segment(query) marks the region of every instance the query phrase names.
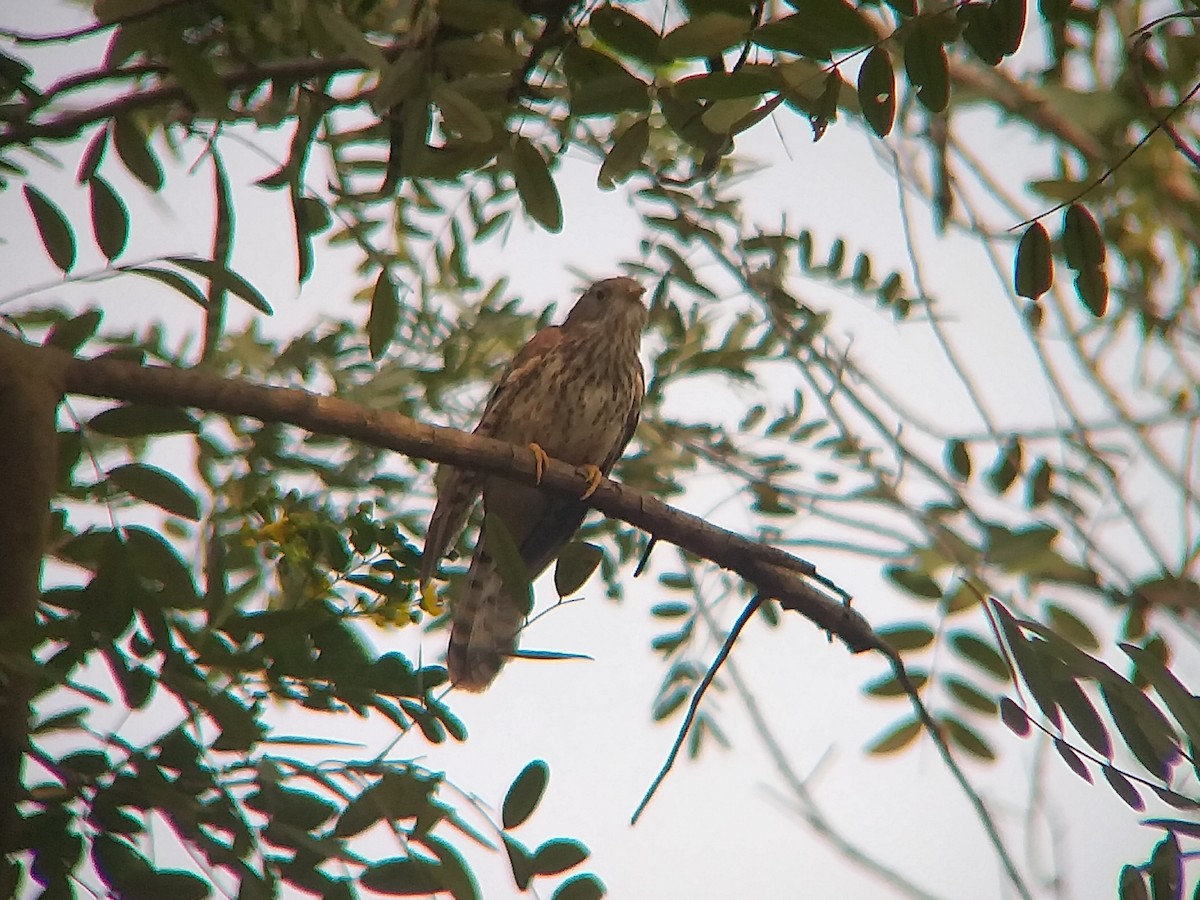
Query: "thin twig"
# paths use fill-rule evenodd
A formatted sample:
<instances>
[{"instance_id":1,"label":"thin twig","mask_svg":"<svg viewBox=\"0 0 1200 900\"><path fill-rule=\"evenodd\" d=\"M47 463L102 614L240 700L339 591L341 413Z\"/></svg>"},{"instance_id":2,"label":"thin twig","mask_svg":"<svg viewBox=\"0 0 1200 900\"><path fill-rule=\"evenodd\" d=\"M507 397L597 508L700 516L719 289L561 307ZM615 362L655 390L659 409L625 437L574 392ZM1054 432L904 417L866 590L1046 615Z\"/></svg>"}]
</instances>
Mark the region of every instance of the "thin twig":
<instances>
[{"instance_id":1,"label":"thin twig","mask_svg":"<svg viewBox=\"0 0 1200 900\"><path fill-rule=\"evenodd\" d=\"M750 619L763 603L762 594L756 594L742 611L694 693L675 741L667 758L633 814L630 823L635 824L672 768L689 730L693 723L706 690L710 686L722 664L728 656L736 640Z\"/></svg>"},{"instance_id":2,"label":"thin twig","mask_svg":"<svg viewBox=\"0 0 1200 900\"><path fill-rule=\"evenodd\" d=\"M968 799L982 825L1014 888L1023 900L1032 900L1032 896L1021 874L1009 852L991 814L979 793L975 790L954 758L936 723L920 698L918 691L910 679L900 655L886 645L879 650L888 658L895 675L908 697L920 721L934 743L945 765Z\"/></svg>"}]
</instances>

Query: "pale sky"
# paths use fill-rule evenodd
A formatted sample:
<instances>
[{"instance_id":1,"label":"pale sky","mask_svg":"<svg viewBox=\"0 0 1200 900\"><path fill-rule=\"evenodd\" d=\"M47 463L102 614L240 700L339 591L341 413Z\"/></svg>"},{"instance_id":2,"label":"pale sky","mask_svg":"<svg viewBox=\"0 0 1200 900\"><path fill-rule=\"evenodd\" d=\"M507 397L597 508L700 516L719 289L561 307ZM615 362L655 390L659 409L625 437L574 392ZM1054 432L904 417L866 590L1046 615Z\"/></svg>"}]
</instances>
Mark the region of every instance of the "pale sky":
<instances>
[{"instance_id":1,"label":"pale sky","mask_svg":"<svg viewBox=\"0 0 1200 900\"><path fill-rule=\"evenodd\" d=\"M613 898L882 897L891 893L840 857L786 808L779 780L731 689L716 698L714 711L733 748L709 745L699 761L681 760L636 828L628 820L674 740L677 718L656 727L648 715L665 668L648 644L664 627L648 614L653 603L676 597L626 569L626 600L614 606L595 579L582 591L586 599L540 619L523 637L523 647L588 654L594 662L514 662L483 696L451 694L449 705L471 730L467 744L430 747L417 734L399 741L394 758L415 758L497 809L509 783L532 757L550 765L551 784L540 809L516 835L532 846L557 835L581 839L594 853L585 867L601 876ZM850 655L794 613L775 630L752 624L732 655L795 770L805 776L825 760L809 787L824 813L852 842L939 898L1013 896L982 830L928 741L894 758L867 758L862 748L906 710L903 701L866 700L860 687L886 669L883 659ZM787 116L738 138L738 148L765 165L741 186L751 215L766 227L786 220L815 227L822 250L839 234L873 255L878 266L907 267L893 182L861 127L838 121L815 146L805 122ZM1157 837L1106 788L1083 784L1051 754L1042 767L1045 810L1028 836L1024 827L1038 742L1014 738L997 723L983 727L1003 759L998 765L962 764L989 804L1036 895L1050 896L1037 877L1051 871L1049 833L1055 832L1056 864L1068 898L1112 897L1121 864L1145 860ZM932 238L916 203L925 279L960 338L1001 422L1017 426L1057 421L1009 303L979 250L960 238ZM594 188L597 162L576 151L559 171L566 227L556 236L519 221L506 240L473 251L481 270L509 275L513 293L534 307L572 299L571 265L597 276L614 274L621 258L636 258L641 234L624 190L603 193ZM323 316L365 321L365 308L349 301L362 284L352 271L356 255L319 247L314 277L296 296L291 221L284 196L248 187L268 170L262 160L230 143L224 149L239 212L233 266L260 289L277 310L264 331L288 337ZM893 391L950 428L978 428L924 326L896 324L861 299L801 283L806 301L835 311L835 335L852 337L857 358L887 376ZM104 171L131 204L134 229L125 262L171 253L206 253L210 240L210 181L207 168L191 179L178 167L168 170L167 191L155 198L108 166ZM174 334L196 333L202 323L196 307L146 281L121 280L68 286L14 299L9 308L56 301L74 309L100 304L109 330L163 320ZM828 552L808 554L822 571L855 595L857 607L877 626L928 616L929 609L902 598L880 577L881 564ZM56 273L41 249L17 190L0 195L6 298L25 287L55 283ZM62 173L35 166L34 182L71 215L80 235L79 273L103 266L87 236L86 195L72 183L79 148L61 147ZM359 759L375 754L395 737L390 723L347 716L288 719L283 731L303 729L364 744ZM1001 157L1013 188L1039 156L1015 126L995 130L983 115L964 120ZM728 527L745 528L744 504L724 502L733 488L710 478L675 503ZM0 26L50 32L78 21L76 11L58 2L36 13L12 2L0 4ZM471 853L485 898L517 897L504 854ZM373 636L377 648L437 656L446 637L409 630ZM78 63L59 48L26 57L54 67ZM751 406L760 385L720 399L735 420L739 401ZM1113 620L1104 610L1087 609L1088 622L1111 639ZM821 522L789 522L789 534L820 537ZM675 410L713 402L708 395L670 397ZM255 138L271 153L281 154L287 134ZM382 856L399 851L374 832L369 843ZM660 568L676 568L669 547L655 551ZM554 599L553 586L546 577L537 586L543 604ZM716 613L727 627L738 611L727 604Z\"/></svg>"}]
</instances>

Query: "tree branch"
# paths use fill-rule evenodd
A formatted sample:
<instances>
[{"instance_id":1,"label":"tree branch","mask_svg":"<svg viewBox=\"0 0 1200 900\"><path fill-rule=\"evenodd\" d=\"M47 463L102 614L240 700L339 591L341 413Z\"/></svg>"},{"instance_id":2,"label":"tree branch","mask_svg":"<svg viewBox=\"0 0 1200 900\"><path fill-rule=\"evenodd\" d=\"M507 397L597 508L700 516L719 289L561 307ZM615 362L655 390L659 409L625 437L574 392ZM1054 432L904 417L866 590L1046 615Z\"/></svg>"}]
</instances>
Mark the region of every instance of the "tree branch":
<instances>
[{"instance_id":1,"label":"tree branch","mask_svg":"<svg viewBox=\"0 0 1200 900\"><path fill-rule=\"evenodd\" d=\"M56 475L56 409L62 393L62 358L42 352L0 333L0 548L0 630L5 636L5 648L0 660L0 855L15 848L18 803L22 797L21 764L28 740L29 707L36 675L33 658L35 612L40 589L41 562L49 535L50 506ZM5 881L0 878L0 894Z\"/></svg>"},{"instance_id":2,"label":"tree branch","mask_svg":"<svg viewBox=\"0 0 1200 900\"><path fill-rule=\"evenodd\" d=\"M37 108L28 109L24 117L8 122L0 132L0 148L13 144L28 143L38 139L60 139L73 137L86 127L140 109L185 100L188 94L175 80L165 80L156 86L132 91L85 108L62 113L39 122L32 120ZM218 78L227 90L256 86L267 81L298 83L312 78L364 70L364 64L353 56L329 58L303 58L272 61L220 74ZM394 59L407 45L404 41L379 48L387 59ZM66 88L50 88L49 97Z\"/></svg>"},{"instance_id":3,"label":"tree branch","mask_svg":"<svg viewBox=\"0 0 1200 900\"><path fill-rule=\"evenodd\" d=\"M530 484L535 483L534 455L528 449L446 428L422 424L397 413L374 410L301 390L259 386L198 371L143 366L106 358L88 360L66 359L66 392L129 401L188 406L229 415L242 415L273 422L285 422L316 433L342 436L414 457L497 474ZM853 652L889 651L865 618L849 605L849 596L819 574L814 565L775 547L761 544L716 526L616 482L606 480L586 502L608 516L619 519L740 575L765 597L773 598L838 638ZM551 459L540 484L580 496L587 483L583 470ZM49 347L40 353L60 354Z\"/></svg>"}]
</instances>

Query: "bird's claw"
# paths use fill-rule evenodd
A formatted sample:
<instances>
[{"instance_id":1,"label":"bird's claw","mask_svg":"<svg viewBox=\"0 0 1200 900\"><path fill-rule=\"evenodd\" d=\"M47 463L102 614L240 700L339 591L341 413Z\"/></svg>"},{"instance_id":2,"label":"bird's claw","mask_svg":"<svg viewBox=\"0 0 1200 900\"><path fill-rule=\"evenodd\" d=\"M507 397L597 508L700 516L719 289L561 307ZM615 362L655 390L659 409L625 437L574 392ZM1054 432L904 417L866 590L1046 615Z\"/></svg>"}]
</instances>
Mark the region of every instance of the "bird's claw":
<instances>
[{"instance_id":1,"label":"bird's claw","mask_svg":"<svg viewBox=\"0 0 1200 900\"><path fill-rule=\"evenodd\" d=\"M595 493L604 479L602 471L595 465L588 464L581 467L584 471L587 482L587 487L579 499L586 500Z\"/></svg>"},{"instance_id":2,"label":"bird's claw","mask_svg":"<svg viewBox=\"0 0 1200 900\"><path fill-rule=\"evenodd\" d=\"M540 484L542 480L549 457L542 447L535 442L528 444L528 449L534 454L535 480L535 484Z\"/></svg>"}]
</instances>

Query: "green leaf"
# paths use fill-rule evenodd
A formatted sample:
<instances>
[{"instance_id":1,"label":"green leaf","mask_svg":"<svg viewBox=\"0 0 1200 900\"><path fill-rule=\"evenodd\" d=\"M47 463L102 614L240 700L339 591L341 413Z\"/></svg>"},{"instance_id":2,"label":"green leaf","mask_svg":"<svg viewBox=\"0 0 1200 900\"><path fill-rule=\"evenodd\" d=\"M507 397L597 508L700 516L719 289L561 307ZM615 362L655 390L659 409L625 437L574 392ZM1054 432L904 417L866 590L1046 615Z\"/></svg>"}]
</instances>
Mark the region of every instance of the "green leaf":
<instances>
[{"instance_id":1,"label":"green leaf","mask_svg":"<svg viewBox=\"0 0 1200 900\"><path fill-rule=\"evenodd\" d=\"M112 762L104 751L92 750L81 750L73 752L61 757L58 761L58 765L71 772L85 777L94 778L112 771Z\"/></svg>"},{"instance_id":2,"label":"green leaf","mask_svg":"<svg viewBox=\"0 0 1200 900\"><path fill-rule=\"evenodd\" d=\"M916 596L931 599L940 599L943 593L942 588L927 574L920 570L896 566L890 566L885 569L884 573L886 578L904 590Z\"/></svg>"},{"instance_id":3,"label":"green leaf","mask_svg":"<svg viewBox=\"0 0 1200 900\"><path fill-rule=\"evenodd\" d=\"M444 890L448 891L455 900L480 900L479 888L465 860L453 846L435 835L426 833L416 838L436 854L441 866L440 876Z\"/></svg>"},{"instance_id":4,"label":"green leaf","mask_svg":"<svg viewBox=\"0 0 1200 900\"><path fill-rule=\"evenodd\" d=\"M137 463L133 463L116 467L107 474L108 480L119 489L169 512L192 521L199 521L200 513L199 504L194 494L181 482L168 472L153 466Z\"/></svg>"},{"instance_id":5,"label":"green leaf","mask_svg":"<svg viewBox=\"0 0 1200 900\"><path fill-rule=\"evenodd\" d=\"M1047 603L1045 609L1047 621L1050 628L1066 640L1081 648L1094 651L1100 650L1100 643L1089 627L1071 611L1054 603Z\"/></svg>"},{"instance_id":6,"label":"green leaf","mask_svg":"<svg viewBox=\"0 0 1200 900\"><path fill-rule=\"evenodd\" d=\"M870 22L854 6L840 0L788 0L789 4L796 9L812 39L831 50L842 50L868 46L876 42L878 37Z\"/></svg>"},{"instance_id":7,"label":"green leaf","mask_svg":"<svg viewBox=\"0 0 1200 900\"><path fill-rule=\"evenodd\" d=\"M110 835L99 834L92 840L91 853L92 862L101 880L111 889L121 894L130 894L140 897L141 887L153 874L153 870L143 856L129 844Z\"/></svg>"},{"instance_id":8,"label":"green leaf","mask_svg":"<svg viewBox=\"0 0 1200 900\"><path fill-rule=\"evenodd\" d=\"M864 118L879 137L886 137L890 132L894 122L896 106L895 78L891 59L886 49L881 45L872 49L865 58L859 72L857 87L860 104Z\"/></svg>"},{"instance_id":9,"label":"green leaf","mask_svg":"<svg viewBox=\"0 0 1200 900\"><path fill-rule=\"evenodd\" d=\"M502 837L515 884L519 890L523 891L527 889L534 874L531 854L525 846L507 833L502 833Z\"/></svg>"},{"instance_id":10,"label":"green leaf","mask_svg":"<svg viewBox=\"0 0 1200 900\"><path fill-rule=\"evenodd\" d=\"M1040 458L1029 473L1027 503L1032 508L1038 507L1049 501L1052 497L1053 474L1054 474L1053 466L1044 458Z\"/></svg>"},{"instance_id":11,"label":"green leaf","mask_svg":"<svg viewBox=\"0 0 1200 900\"><path fill-rule=\"evenodd\" d=\"M951 716L943 716L940 723L950 741L969 754L985 761L992 761L996 758L995 753L987 742L973 729L958 719Z\"/></svg>"},{"instance_id":12,"label":"green leaf","mask_svg":"<svg viewBox=\"0 0 1200 900\"><path fill-rule=\"evenodd\" d=\"M25 184L22 188L26 202L32 214L43 245L55 266L65 274L73 267L76 259L76 244L74 235L69 223L62 211L43 194L31 185Z\"/></svg>"},{"instance_id":13,"label":"green leaf","mask_svg":"<svg viewBox=\"0 0 1200 900\"><path fill-rule=\"evenodd\" d=\"M1007 697L1000 697L1000 715L1003 722L1012 732L1020 737L1027 737L1031 730L1031 725L1028 715L1014 701Z\"/></svg>"},{"instance_id":14,"label":"green leaf","mask_svg":"<svg viewBox=\"0 0 1200 900\"><path fill-rule=\"evenodd\" d=\"M1120 799L1136 811L1144 811L1144 802L1135 787L1124 775L1107 764L1101 767L1107 782Z\"/></svg>"},{"instance_id":15,"label":"green leaf","mask_svg":"<svg viewBox=\"0 0 1200 900\"><path fill-rule=\"evenodd\" d=\"M1200 701L1176 677L1159 658L1145 649L1129 643L1122 643L1118 645L1137 665L1137 674L1148 681L1162 699L1168 709L1187 735L1190 743L1195 747L1200 747Z\"/></svg>"},{"instance_id":16,"label":"green leaf","mask_svg":"<svg viewBox=\"0 0 1200 900\"><path fill-rule=\"evenodd\" d=\"M933 642L934 633L928 626L921 624L911 624L907 625L894 625L877 630L877 635L883 639L894 649L901 653L925 648Z\"/></svg>"},{"instance_id":17,"label":"green leaf","mask_svg":"<svg viewBox=\"0 0 1200 900\"><path fill-rule=\"evenodd\" d=\"M157 192L162 189L164 182L163 172L160 164L148 145L148 137L130 117L118 116L113 123L113 145L120 159L128 171L152 191Z\"/></svg>"},{"instance_id":18,"label":"green leaf","mask_svg":"<svg viewBox=\"0 0 1200 900\"><path fill-rule=\"evenodd\" d=\"M175 290L202 307L207 307L208 301L203 292L193 283L174 271L148 266L117 267L123 273L134 274L157 281Z\"/></svg>"},{"instance_id":19,"label":"green leaf","mask_svg":"<svg viewBox=\"0 0 1200 900\"><path fill-rule=\"evenodd\" d=\"M129 217L124 202L104 179L94 175L88 181L92 227L97 244L107 259L111 261L121 254L125 248L129 232Z\"/></svg>"},{"instance_id":20,"label":"green leaf","mask_svg":"<svg viewBox=\"0 0 1200 900\"><path fill-rule=\"evenodd\" d=\"M89 141L81 158L76 177L77 183L81 185L89 181L96 172L103 157L107 144L108 128L99 128Z\"/></svg>"},{"instance_id":21,"label":"green leaf","mask_svg":"<svg viewBox=\"0 0 1200 900\"><path fill-rule=\"evenodd\" d=\"M555 233L561 231L563 222L561 200L547 164L540 152L529 140L518 136L508 155L510 167L516 182L517 191L526 214L538 222L548 231Z\"/></svg>"},{"instance_id":22,"label":"green leaf","mask_svg":"<svg viewBox=\"0 0 1200 900\"><path fill-rule=\"evenodd\" d=\"M525 16L517 7L501 0L438 0L437 15L441 22L461 32L471 34L497 30L504 31L512 31L521 27L525 21Z\"/></svg>"},{"instance_id":23,"label":"green leaf","mask_svg":"<svg viewBox=\"0 0 1200 900\"><path fill-rule=\"evenodd\" d=\"M297 198L298 225L300 225L306 235L318 234L328 229L332 223L332 218L328 206L318 198L301 195Z\"/></svg>"},{"instance_id":24,"label":"green leaf","mask_svg":"<svg viewBox=\"0 0 1200 900\"><path fill-rule=\"evenodd\" d=\"M560 838L547 841L538 848L533 855L532 868L537 875L552 875L564 872L579 865L589 857L590 853L587 847L578 841Z\"/></svg>"},{"instance_id":25,"label":"green leaf","mask_svg":"<svg viewBox=\"0 0 1200 900\"><path fill-rule=\"evenodd\" d=\"M903 749L913 742L921 732L921 723L915 719L904 720L888 729L868 745L867 752L872 755L885 755L897 752Z\"/></svg>"},{"instance_id":26,"label":"green leaf","mask_svg":"<svg viewBox=\"0 0 1200 900\"><path fill-rule=\"evenodd\" d=\"M758 106L758 99L753 97L746 97L739 99L718 101L709 105L702 115L701 120L705 127L714 133L721 134L732 134L737 132L746 118L751 115Z\"/></svg>"},{"instance_id":27,"label":"green leaf","mask_svg":"<svg viewBox=\"0 0 1200 900\"><path fill-rule=\"evenodd\" d=\"M993 647L972 633L961 631L951 633L948 637L949 644L960 656L972 662L981 669L999 680L1007 682L1010 677L1009 669L1002 655Z\"/></svg>"},{"instance_id":28,"label":"green leaf","mask_svg":"<svg viewBox=\"0 0 1200 900\"><path fill-rule=\"evenodd\" d=\"M650 112L649 85L636 77L615 60L593 48L585 48L573 42L564 52L563 65L570 89L571 99L571 113L576 116L604 115L609 116L626 111Z\"/></svg>"},{"instance_id":29,"label":"green leaf","mask_svg":"<svg viewBox=\"0 0 1200 900\"><path fill-rule=\"evenodd\" d=\"M662 618L680 618L691 614L693 610L692 605L686 602L680 601L668 601L655 604L651 609L651 615Z\"/></svg>"},{"instance_id":30,"label":"green leaf","mask_svg":"<svg viewBox=\"0 0 1200 900\"><path fill-rule=\"evenodd\" d=\"M996 13L993 4L972 2L964 5L959 9L958 20L963 28L963 39L970 48L981 61L990 66L997 66L1004 59L1006 43L1003 26Z\"/></svg>"},{"instance_id":31,"label":"green leaf","mask_svg":"<svg viewBox=\"0 0 1200 900\"><path fill-rule=\"evenodd\" d=\"M867 683L863 689L865 693L871 696L888 698L895 697L905 697L907 694L900 679L894 674L889 672ZM927 671L916 669L908 669L909 680L914 688L919 691L930 680Z\"/></svg>"},{"instance_id":32,"label":"green leaf","mask_svg":"<svg viewBox=\"0 0 1200 900\"><path fill-rule=\"evenodd\" d=\"M992 696L985 693L966 680L952 675L943 677L943 684L951 695L966 707L987 716L996 716L998 709L998 703Z\"/></svg>"},{"instance_id":33,"label":"green leaf","mask_svg":"<svg viewBox=\"0 0 1200 900\"><path fill-rule=\"evenodd\" d=\"M361 886L376 893L392 896L423 896L435 894L444 889L441 866L437 862L416 857L409 857L389 860L367 867L358 880Z\"/></svg>"},{"instance_id":34,"label":"green leaf","mask_svg":"<svg viewBox=\"0 0 1200 900\"><path fill-rule=\"evenodd\" d=\"M938 33L932 25L923 20L915 23L904 44L904 58L905 70L909 80L916 90L918 100L928 111L936 113L943 111L949 103L949 74L946 50Z\"/></svg>"},{"instance_id":35,"label":"green leaf","mask_svg":"<svg viewBox=\"0 0 1200 900\"><path fill-rule=\"evenodd\" d=\"M1091 702L1083 692L1074 676L1060 660L1056 666L1043 656L1041 660L1043 666L1042 670L1050 677L1055 700L1074 728L1095 751L1107 758L1111 757L1112 748L1108 732Z\"/></svg>"},{"instance_id":36,"label":"green leaf","mask_svg":"<svg viewBox=\"0 0 1200 900\"><path fill-rule=\"evenodd\" d=\"M551 900L599 900L606 895L606 889L598 877L589 873L584 873L563 881L551 896Z\"/></svg>"},{"instance_id":37,"label":"green leaf","mask_svg":"<svg viewBox=\"0 0 1200 900\"><path fill-rule=\"evenodd\" d=\"M1200 807L1200 801L1183 795L1169 789L1151 785L1151 788L1158 797L1165 803L1175 808L1183 810L1194 810Z\"/></svg>"},{"instance_id":38,"label":"green leaf","mask_svg":"<svg viewBox=\"0 0 1200 900\"><path fill-rule=\"evenodd\" d=\"M323 3L308 4L306 9L315 14L324 30L351 56L358 60L368 69L383 70L388 64L382 50L366 38L360 26L350 21L340 13L334 5Z\"/></svg>"},{"instance_id":39,"label":"green leaf","mask_svg":"<svg viewBox=\"0 0 1200 900\"><path fill-rule=\"evenodd\" d=\"M245 800L247 808L273 816L277 816L292 825L307 831L313 831L330 819L338 809L333 803L312 793L264 784L263 788L249 795Z\"/></svg>"},{"instance_id":40,"label":"green leaf","mask_svg":"<svg viewBox=\"0 0 1200 900\"><path fill-rule=\"evenodd\" d=\"M399 319L400 310L397 291L385 266L379 273L372 293L371 305L367 328L369 341L369 350L372 360L378 361L383 355L394 338Z\"/></svg>"},{"instance_id":41,"label":"green leaf","mask_svg":"<svg viewBox=\"0 0 1200 900\"><path fill-rule=\"evenodd\" d=\"M1053 282L1053 268L1049 235L1044 227L1038 222L1034 222L1027 230L1020 241L1015 262L1014 284L1017 295L1036 300L1050 289Z\"/></svg>"},{"instance_id":42,"label":"green leaf","mask_svg":"<svg viewBox=\"0 0 1200 900\"><path fill-rule=\"evenodd\" d=\"M527 765L512 783L503 801L501 819L504 830L511 830L523 824L532 814L541 800L548 783L549 775L549 766L543 760L534 760Z\"/></svg>"},{"instance_id":43,"label":"green leaf","mask_svg":"<svg viewBox=\"0 0 1200 900\"><path fill-rule=\"evenodd\" d=\"M1140 692L1132 688L1124 690L1108 685L1101 685L1103 700L1126 745L1144 768L1165 782L1169 782L1172 766L1180 755L1176 736L1169 723Z\"/></svg>"},{"instance_id":44,"label":"green leaf","mask_svg":"<svg viewBox=\"0 0 1200 900\"><path fill-rule=\"evenodd\" d=\"M945 460L948 471L957 481L966 481L970 479L972 468L970 455L968 447L962 440L955 439L947 442L945 452Z\"/></svg>"},{"instance_id":45,"label":"green leaf","mask_svg":"<svg viewBox=\"0 0 1200 900\"><path fill-rule=\"evenodd\" d=\"M1092 783L1093 779L1091 774L1081 757L1064 741L1057 737L1052 740L1056 750L1072 771L1087 782Z\"/></svg>"},{"instance_id":46,"label":"green leaf","mask_svg":"<svg viewBox=\"0 0 1200 900\"><path fill-rule=\"evenodd\" d=\"M1016 480L1023 468L1023 447L1019 438L1011 438L1000 451L992 468L987 474L988 483L997 494L1004 494Z\"/></svg>"},{"instance_id":47,"label":"green leaf","mask_svg":"<svg viewBox=\"0 0 1200 900\"><path fill-rule=\"evenodd\" d=\"M213 888L211 884L193 873L177 870L158 870L142 886L146 896L168 897L172 900L206 900L211 897Z\"/></svg>"},{"instance_id":48,"label":"green leaf","mask_svg":"<svg viewBox=\"0 0 1200 900\"><path fill-rule=\"evenodd\" d=\"M206 278L216 285L239 297L256 309L268 315L272 314L272 309L260 292L241 276L217 262L192 257L172 256L164 258L166 261Z\"/></svg>"},{"instance_id":49,"label":"green leaf","mask_svg":"<svg viewBox=\"0 0 1200 900\"><path fill-rule=\"evenodd\" d=\"M180 433L196 433L200 423L185 410L178 407L144 404L127 404L114 407L99 413L88 422L88 427L102 434L119 437L136 437L161 434Z\"/></svg>"},{"instance_id":50,"label":"green leaf","mask_svg":"<svg viewBox=\"0 0 1200 900\"><path fill-rule=\"evenodd\" d=\"M1081 270L1076 276L1075 281L1076 293L1088 311L1097 318L1103 317L1107 313L1109 294L1109 283L1106 271L1102 268L1098 267Z\"/></svg>"},{"instance_id":51,"label":"green leaf","mask_svg":"<svg viewBox=\"0 0 1200 900\"><path fill-rule=\"evenodd\" d=\"M829 60L834 51L870 46L879 40L867 19L851 6L839 0L797 0L789 4L798 9L796 14L777 19L759 27L753 32L753 41L760 46L796 54L818 60Z\"/></svg>"},{"instance_id":52,"label":"green leaf","mask_svg":"<svg viewBox=\"0 0 1200 900\"><path fill-rule=\"evenodd\" d=\"M605 158L599 172L597 182L599 187L607 190L624 181L640 167L649 145L650 127L648 119L640 117L630 125L614 143Z\"/></svg>"},{"instance_id":53,"label":"green leaf","mask_svg":"<svg viewBox=\"0 0 1200 900\"><path fill-rule=\"evenodd\" d=\"M1122 868L1119 878L1119 900L1149 900L1149 895L1143 875L1137 867L1125 864Z\"/></svg>"},{"instance_id":54,"label":"green leaf","mask_svg":"<svg viewBox=\"0 0 1200 900\"><path fill-rule=\"evenodd\" d=\"M603 558L603 550L594 544L580 541L572 541L566 545L558 557L554 575L555 586L559 596L565 598L579 589L588 579L600 564Z\"/></svg>"},{"instance_id":55,"label":"green leaf","mask_svg":"<svg viewBox=\"0 0 1200 900\"><path fill-rule=\"evenodd\" d=\"M427 89L428 78L427 73L430 62L428 54L423 49L409 49L401 53L384 71L372 95L372 104L376 111L381 114L398 106L404 101L417 96ZM445 7L440 5L439 10Z\"/></svg>"},{"instance_id":56,"label":"green leaf","mask_svg":"<svg viewBox=\"0 0 1200 900\"><path fill-rule=\"evenodd\" d=\"M336 837L350 837L362 833L383 819L400 820L415 819L428 816L435 812L432 796L438 785L436 778L422 776L406 770L396 770L389 772L350 801L341 814L333 832Z\"/></svg>"},{"instance_id":57,"label":"green leaf","mask_svg":"<svg viewBox=\"0 0 1200 900\"><path fill-rule=\"evenodd\" d=\"M52 346L73 353L96 333L102 318L101 310L92 308L70 319L55 324L48 333L43 346Z\"/></svg>"},{"instance_id":58,"label":"green leaf","mask_svg":"<svg viewBox=\"0 0 1200 900\"><path fill-rule=\"evenodd\" d=\"M1141 824L1146 826L1167 829L1165 830L1192 837L1200 838L1200 822L1177 819L1153 818L1142 820Z\"/></svg>"},{"instance_id":59,"label":"green leaf","mask_svg":"<svg viewBox=\"0 0 1200 900\"><path fill-rule=\"evenodd\" d=\"M1026 0L992 0L992 6L999 32L1001 45L1004 55L1010 56L1016 53L1020 46L1026 23Z\"/></svg>"},{"instance_id":60,"label":"green leaf","mask_svg":"<svg viewBox=\"0 0 1200 900\"><path fill-rule=\"evenodd\" d=\"M172 75L186 93L192 106L205 118L220 119L227 114L230 91L222 81L214 66L215 60L203 52L194 44L186 40L181 32L171 29L163 36L165 58Z\"/></svg>"},{"instance_id":61,"label":"green leaf","mask_svg":"<svg viewBox=\"0 0 1200 900\"><path fill-rule=\"evenodd\" d=\"M659 49L661 38L653 26L619 6L605 5L595 9L590 16L588 24L592 31L606 44L619 53L651 67L656 66L661 60Z\"/></svg>"},{"instance_id":62,"label":"green leaf","mask_svg":"<svg viewBox=\"0 0 1200 900\"><path fill-rule=\"evenodd\" d=\"M1071 203L1064 212L1061 243L1068 266L1077 271L1082 271L1103 266L1106 260L1106 247L1097 222L1088 210L1078 203Z\"/></svg>"},{"instance_id":63,"label":"green leaf","mask_svg":"<svg viewBox=\"0 0 1200 900\"><path fill-rule=\"evenodd\" d=\"M433 101L441 112L445 126L452 132L471 142L482 143L489 141L493 135L492 123L480 107L445 82L439 80L432 85L431 96Z\"/></svg>"},{"instance_id":64,"label":"green leaf","mask_svg":"<svg viewBox=\"0 0 1200 900\"><path fill-rule=\"evenodd\" d=\"M656 699L652 709L652 720L656 722L662 722L677 712L688 698L690 691L689 687L677 683L672 689L662 694Z\"/></svg>"},{"instance_id":65,"label":"green leaf","mask_svg":"<svg viewBox=\"0 0 1200 900\"><path fill-rule=\"evenodd\" d=\"M297 285L303 285L310 277L313 270L314 259L312 245L312 234L307 206L300 186L294 179L289 181L289 200L291 208L296 240L297 272Z\"/></svg>"},{"instance_id":66,"label":"green leaf","mask_svg":"<svg viewBox=\"0 0 1200 900\"><path fill-rule=\"evenodd\" d=\"M1177 837L1181 834L1195 838L1200 836L1200 823L1178 820L1153 819L1144 821L1143 824L1168 829L1168 833L1156 847L1147 867L1151 880L1152 893L1155 898L1163 897L1178 898L1182 896L1183 872L1182 864L1183 860Z\"/></svg>"},{"instance_id":67,"label":"green leaf","mask_svg":"<svg viewBox=\"0 0 1200 900\"><path fill-rule=\"evenodd\" d=\"M1049 721L1059 730L1063 728L1054 681L1047 668L1057 662L1047 649L1045 643L1025 638L1011 613L1001 604L993 599L992 604L1002 632L1011 652L1013 660L1038 706Z\"/></svg>"},{"instance_id":68,"label":"green leaf","mask_svg":"<svg viewBox=\"0 0 1200 900\"><path fill-rule=\"evenodd\" d=\"M505 593L516 603L520 605L526 615L532 608L534 599L530 574L511 533L498 513L491 512L484 514L483 531L486 549L491 557L500 576Z\"/></svg>"},{"instance_id":69,"label":"green leaf","mask_svg":"<svg viewBox=\"0 0 1200 900\"><path fill-rule=\"evenodd\" d=\"M690 19L663 36L658 48L660 56L665 60L705 58L717 55L735 44L742 43L748 35L750 22L746 17L720 12L707 12Z\"/></svg>"}]
</instances>

